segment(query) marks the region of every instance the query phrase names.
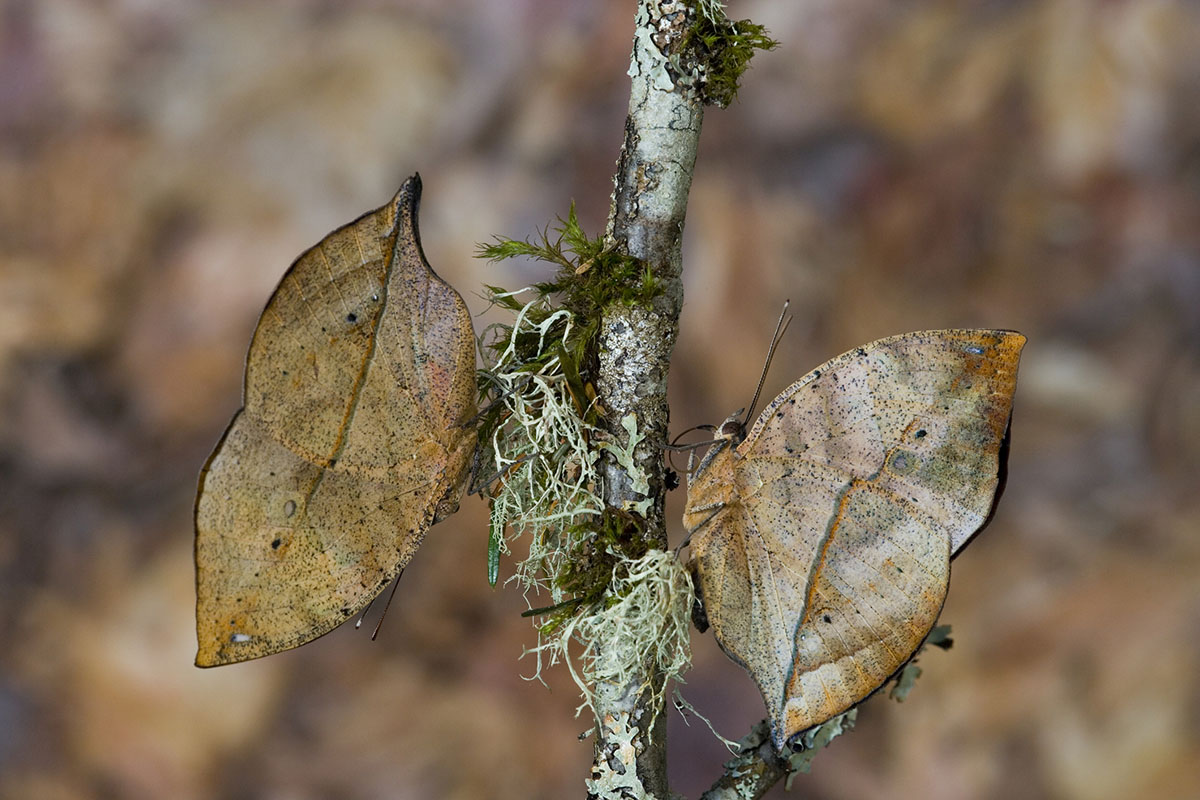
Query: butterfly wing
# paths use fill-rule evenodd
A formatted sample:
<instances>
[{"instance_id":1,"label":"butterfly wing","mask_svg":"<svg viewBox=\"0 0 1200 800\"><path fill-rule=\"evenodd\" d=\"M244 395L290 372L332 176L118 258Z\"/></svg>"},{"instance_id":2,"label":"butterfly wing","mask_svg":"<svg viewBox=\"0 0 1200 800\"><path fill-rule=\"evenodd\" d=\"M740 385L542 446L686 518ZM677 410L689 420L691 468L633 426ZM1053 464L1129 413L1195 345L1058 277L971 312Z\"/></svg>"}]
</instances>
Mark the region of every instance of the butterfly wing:
<instances>
[{"instance_id":1,"label":"butterfly wing","mask_svg":"<svg viewBox=\"0 0 1200 800\"><path fill-rule=\"evenodd\" d=\"M201 473L195 513L196 534L198 666L212 666L255 658L300 645L331 630L377 595L408 562L431 524L457 507L475 433L463 424L475 413L474 339L468 310L457 292L432 272L421 251L416 222L420 183L415 176L384 206L331 233L290 267L262 314L247 357L244 403Z\"/></svg>"},{"instance_id":2,"label":"butterfly wing","mask_svg":"<svg viewBox=\"0 0 1200 800\"><path fill-rule=\"evenodd\" d=\"M695 530L692 546L707 616L722 647L754 676L768 706L777 748L793 735L857 704L886 681L913 654L935 622L947 592L950 559L987 521L996 493L1023 335L1002 331L945 330L913 333L881 340L829 361L782 392L762 413L742 444L718 454L690 488L685 526Z\"/></svg>"}]
</instances>

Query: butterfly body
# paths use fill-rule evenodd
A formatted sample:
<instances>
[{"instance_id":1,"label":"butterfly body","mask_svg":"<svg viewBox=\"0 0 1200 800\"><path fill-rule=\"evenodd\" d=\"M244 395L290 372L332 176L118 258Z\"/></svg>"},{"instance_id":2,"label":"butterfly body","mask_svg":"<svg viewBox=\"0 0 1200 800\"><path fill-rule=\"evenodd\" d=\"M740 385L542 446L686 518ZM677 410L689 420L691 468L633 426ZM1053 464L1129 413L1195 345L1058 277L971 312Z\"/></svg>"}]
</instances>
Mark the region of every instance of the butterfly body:
<instances>
[{"instance_id":1,"label":"butterfly body","mask_svg":"<svg viewBox=\"0 0 1200 800\"><path fill-rule=\"evenodd\" d=\"M738 426L727 423L690 481L683 525L691 534L693 565L706 614L723 649L750 672L767 702L775 744L781 750L788 738L855 705L884 683L916 650L936 621L947 593L950 559L988 519L999 482L1001 456L1023 336L1008 331L924 331L881 340L829 361L786 389L762 412L744 439Z\"/></svg>"}]
</instances>

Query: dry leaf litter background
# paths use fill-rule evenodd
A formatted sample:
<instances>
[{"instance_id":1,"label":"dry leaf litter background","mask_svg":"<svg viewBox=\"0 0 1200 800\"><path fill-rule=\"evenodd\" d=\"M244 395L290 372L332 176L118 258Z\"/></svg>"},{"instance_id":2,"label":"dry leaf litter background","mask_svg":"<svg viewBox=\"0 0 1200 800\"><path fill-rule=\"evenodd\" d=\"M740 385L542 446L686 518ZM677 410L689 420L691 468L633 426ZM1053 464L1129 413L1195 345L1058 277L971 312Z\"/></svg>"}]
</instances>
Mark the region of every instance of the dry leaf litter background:
<instances>
[{"instance_id":1,"label":"dry leaf litter background","mask_svg":"<svg viewBox=\"0 0 1200 800\"><path fill-rule=\"evenodd\" d=\"M517 658L532 639L517 592L485 584L485 505L474 499L433 531L406 574L377 644L347 628L292 653L215 671L194 669L191 513L196 472L238 403L242 363L256 315L290 260L334 227L382 203L414 169L426 178L421 232L430 261L481 313L480 282L519 286L544 276L535 265L489 266L470 257L492 233L525 236L576 200L586 227L602 226L622 128L633 2L266 2L11 0L0 4L0 662L0 798L526 798L579 796L591 755L572 684L557 670L545 687L521 680L533 667ZM892 332L950 326L1013 327L1030 336L1018 390L1009 486L995 523L956 561L944 621L955 625L955 649L924 656L925 673L904 705L874 698L862 709L859 730L824 753L794 788L802 798L1185 798L1200 792L1200 81L1200 12L1191 4L1160 2L935 2L734 0L729 13L765 23L783 46L757 58L736 106L707 116L685 241L687 302L671 387L674 428L715 421L747 402L779 303L790 296L796 318L765 389L769 397L825 358ZM751 680L699 634L685 696L734 739L764 714ZM671 716L671 768L677 789L694 796L715 777L725 751L699 724Z\"/></svg>"}]
</instances>

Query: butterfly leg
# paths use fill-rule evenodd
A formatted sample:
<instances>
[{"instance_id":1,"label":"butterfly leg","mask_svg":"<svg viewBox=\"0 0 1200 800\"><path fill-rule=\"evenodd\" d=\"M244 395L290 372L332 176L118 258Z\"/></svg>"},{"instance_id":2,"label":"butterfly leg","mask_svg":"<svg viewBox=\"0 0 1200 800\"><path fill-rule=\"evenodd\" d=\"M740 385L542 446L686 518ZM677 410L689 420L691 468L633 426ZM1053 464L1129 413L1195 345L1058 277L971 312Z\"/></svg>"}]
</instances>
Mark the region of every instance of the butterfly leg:
<instances>
[{"instance_id":1,"label":"butterfly leg","mask_svg":"<svg viewBox=\"0 0 1200 800\"><path fill-rule=\"evenodd\" d=\"M494 472L487 478L481 481L477 479L477 471L471 479L468 495L473 495L480 494L492 484L520 465L536 457L538 453L529 453L519 458L503 468ZM475 465L476 470L480 464L477 459Z\"/></svg>"},{"instance_id":2,"label":"butterfly leg","mask_svg":"<svg viewBox=\"0 0 1200 800\"><path fill-rule=\"evenodd\" d=\"M688 534L684 541L675 548L674 552L677 557L682 549L688 545L693 534L702 528L715 517L717 513L724 509L726 504L723 500L710 504L689 509L691 513L709 511L710 513L688 532Z\"/></svg>"},{"instance_id":3,"label":"butterfly leg","mask_svg":"<svg viewBox=\"0 0 1200 800\"><path fill-rule=\"evenodd\" d=\"M461 424L462 428L471 428L475 427L479 421L497 407L502 405L506 399L516 393L518 387L523 389L531 380L530 376L516 382L516 387L501 387L498 395L489 402L472 417Z\"/></svg>"}]
</instances>

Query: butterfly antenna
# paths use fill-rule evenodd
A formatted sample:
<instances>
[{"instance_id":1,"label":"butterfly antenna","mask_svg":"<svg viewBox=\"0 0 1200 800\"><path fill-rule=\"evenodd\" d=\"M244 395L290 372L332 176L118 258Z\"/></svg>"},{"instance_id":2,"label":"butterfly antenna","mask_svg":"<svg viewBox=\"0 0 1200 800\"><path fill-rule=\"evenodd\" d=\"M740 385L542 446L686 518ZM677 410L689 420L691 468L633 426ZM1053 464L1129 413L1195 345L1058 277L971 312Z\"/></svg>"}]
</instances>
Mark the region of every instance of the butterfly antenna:
<instances>
[{"instance_id":1,"label":"butterfly antenna","mask_svg":"<svg viewBox=\"0 0 1200 800\"><path fill-rule=\"evenodd\" d=\"M691 443L679 446L678 442L682 437L693 431L700 430L711 432L715 430L715 426L709 424L695 425L679 434L668 444L661 445L662 449L669 451L685 451L690 450L713 443L716 439L710 440L706 440L696 443Z\"/></svg>"},{"instance_id":2,"label":"butterfly antenna","mask_svg":"<svg viewBox=\"0 0 1200 800\"><path fill-rule=\"evenodd\" d=\"M695 443L683 445L679 445L678 442L682 437L695 430L702 430L710 432L716 429L712 424L704 424L691 427L678 435L668 444L660 445L667 453L667 460L673 470L675 468L672 459L672 453L686 451L692 453L698 448L715 443L718 439L710 439Z\"/></svg>"},{"instance_id":3,"label":"butterfly antenna","mask_svg":"<svg viewBox=\"0 0 1200 800\"><path fill-rule=\"evenodd\" d=\"M768 352L753 399L747 408L743 426L753 417L753 413L758 401L775 351L791 320L787 313L790 304L790 300L785 300Z\"/></svg>"},{"instance_id":4,"label":"butterfly antenna","mask_svg":"<svg viewBox=\"0 0 1200 800\"><path fill-rule=\"evenodd\" d=\"M371 640L375 641L380 630L385 617L397 590L400 578L405 570L401 569L395 580L387 602L374 630L371 636Z\"/></svg>"},{"instance_id":5,"label":"butterfly antenna","mask_svg":"<svg viewBox=\"0 0 1200 800\"><path fill-rule=\"evenodd\" d=\"M360 614L358 619L355 624L355 630L361 628L366 616L373 604L376 598L372 598L365 606Z\"/></svg>"},{"instance_id":6,"label":"butterfly antenna","mask_svg":"<svg viewBox=\"0 0 1200 800\"><path fill-rule=\"evenodd\" d=\"M493 483L501 479L508 473L516 469L515 468L537 456L537 453L529 453L519 458L505 467L496 471L489 477L476 485L475 479L472 477L472 485L467 495L473 495L480 494Z\"/></svg>"}]
</instances>

